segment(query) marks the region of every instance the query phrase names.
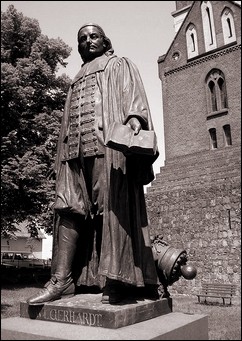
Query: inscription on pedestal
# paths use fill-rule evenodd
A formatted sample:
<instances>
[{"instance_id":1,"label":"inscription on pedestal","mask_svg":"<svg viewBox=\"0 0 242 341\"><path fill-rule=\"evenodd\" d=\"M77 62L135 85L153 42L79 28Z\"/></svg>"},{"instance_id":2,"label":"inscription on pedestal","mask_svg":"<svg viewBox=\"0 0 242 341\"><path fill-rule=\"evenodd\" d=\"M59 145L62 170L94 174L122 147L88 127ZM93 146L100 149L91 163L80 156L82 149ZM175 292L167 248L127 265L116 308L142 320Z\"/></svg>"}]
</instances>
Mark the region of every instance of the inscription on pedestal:
<instances>
[{"instance_id":1,"label":"inscription on pedestal","mask_svg":"<svg viewBox=\"0 0 242 341\"><path fill-rule=\"evenodd\" d=\"M153 301L151 300L143 300L132 302L128 301L118 305L101 304L101 296L98 294L84 294L82 295L77 295L68 299L63 299L51 302L38 306L32 306L25 302L20 302L20 316L26 318L81 325L85 326L111 328L117 328L129 325L146 320L172 312L172 302L171 298L162 299Z\"/></svg>"},{"instance_id":2,"label":"inscription on pedestal","mask_svg":"<svg viewBox=\"0 0 242 341\"><path fill-rule=\"evenodd\" d=\"M87 312L78 312L70 310L60 309L43 309L43 311L41 311L37 314L35 318L37 319L48 320L52 321L69 323L76 324L93 326L102 327L102 314Z\"/></svg>"}]
</instances>

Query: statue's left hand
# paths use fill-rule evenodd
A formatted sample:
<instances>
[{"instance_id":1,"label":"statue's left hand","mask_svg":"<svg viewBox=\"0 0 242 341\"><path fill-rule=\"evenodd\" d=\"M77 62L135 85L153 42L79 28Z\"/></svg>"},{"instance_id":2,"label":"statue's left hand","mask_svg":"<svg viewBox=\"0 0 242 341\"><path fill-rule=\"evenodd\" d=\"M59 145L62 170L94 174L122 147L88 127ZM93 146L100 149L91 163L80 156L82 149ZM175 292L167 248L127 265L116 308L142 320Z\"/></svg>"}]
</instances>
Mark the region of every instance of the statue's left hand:
<instances>
[{"instance_id":1,"label":"statue's left hand","mask_svg":"<svg viewBox=\"0 0 242 341\"><path fill-rule=\"evenodd\" d=\"M125 124L128 126L133 130L134 130L136 136L138 134L141 129L141 125L138 119L134 117L133 117Z\"/></svg>"}]
</instances>

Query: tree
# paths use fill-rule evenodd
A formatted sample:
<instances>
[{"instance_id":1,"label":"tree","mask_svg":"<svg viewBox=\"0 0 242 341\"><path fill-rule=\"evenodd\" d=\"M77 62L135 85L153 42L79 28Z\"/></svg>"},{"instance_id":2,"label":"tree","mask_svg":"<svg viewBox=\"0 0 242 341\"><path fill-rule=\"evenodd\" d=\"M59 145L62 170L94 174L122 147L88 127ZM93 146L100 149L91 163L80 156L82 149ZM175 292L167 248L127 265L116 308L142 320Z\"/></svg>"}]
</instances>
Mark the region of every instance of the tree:
<instances>
[{"instance_id":1,"label":"tree","mask_svg":"<svg viewBox=\"0 0 242 341\"><path fill-rule=\"evenodd\" d=\"M47 175L53 167L57 145L58 133L66 96L70 83L70 78L65 74L57 76L59 66L67 66L65 59L70 56L71 48L59 38L53 40L42 34L37 20L26 17L15 9L11 4L6 11L1 13L1 125L1 209L2 223L1 236L7 236L16 230L14 223L28 220L31 234L36 236L38 227L44 228L47 232L51 231L53 217L50 205L54 198L54 192L55 180Z\"/></svg>"}]
</instances>

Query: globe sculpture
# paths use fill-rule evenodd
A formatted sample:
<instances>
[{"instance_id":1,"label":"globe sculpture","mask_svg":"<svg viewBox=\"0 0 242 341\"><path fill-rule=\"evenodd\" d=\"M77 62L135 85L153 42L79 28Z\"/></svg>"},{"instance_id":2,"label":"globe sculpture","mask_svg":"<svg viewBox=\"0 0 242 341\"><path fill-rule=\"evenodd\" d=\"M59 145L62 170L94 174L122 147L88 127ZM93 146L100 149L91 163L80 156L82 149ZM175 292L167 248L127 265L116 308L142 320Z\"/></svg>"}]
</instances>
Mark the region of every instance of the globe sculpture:
<instances>
[{"instance_id":1,"label":"globe sculpture","mask_svg":"<svg viewBox=\"0 0 242 341\"><path fill-rule=\"evenodd\" d=\"M185 279L190 280L196 277L197 273L197 269L192 265L188 264L181 266L181 271L182 275Z\"/></svg>"}]
</instances>

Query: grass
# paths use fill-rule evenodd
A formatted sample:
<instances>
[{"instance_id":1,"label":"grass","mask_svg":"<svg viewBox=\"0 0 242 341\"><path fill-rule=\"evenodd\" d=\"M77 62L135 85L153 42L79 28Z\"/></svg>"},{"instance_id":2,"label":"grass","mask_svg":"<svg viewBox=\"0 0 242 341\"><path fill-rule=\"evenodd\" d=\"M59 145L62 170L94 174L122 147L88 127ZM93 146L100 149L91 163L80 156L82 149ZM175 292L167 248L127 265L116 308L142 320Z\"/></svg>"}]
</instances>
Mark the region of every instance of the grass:
<instances>
[{"instance_id":1,"label":"grass","mask_svg":"<svg viewBox=\"0 0 242 341\"><path fill-rule=\"evenodd\" d=\"M239 298L235 297L232 302L232 305L224 305L218 300L209 300L207 304L199 304L196 296L184 295L172 295L173 303L173 312L179 312L191 314L204 314L208 316L209 340L241 340L241 303ZM5 318L17 316L20 316L20 306L19 302L25 300L39 291L43 287L43 283L36 284L30 281L28 283L16 284L2 284L1 297L1 318Z\"/></svg>"},{"instance_id":2,"label":"grass","mask_svg":"<svg viewBox=\"0 0 242 341\"><path fill-rule=\"evenodd\" d=\"M203 303L202 298L200 305L198 302L197 296L193 295L192 296L186 295L173 295L173 312L180 312L192 314L204 314L208 316L208 326L209 340L241 340L241 303L240 298L236 297L232 298L232 305L225 304L221 303L222 299L207 298L207 304Z\"/></svg>"}]
</instances>

